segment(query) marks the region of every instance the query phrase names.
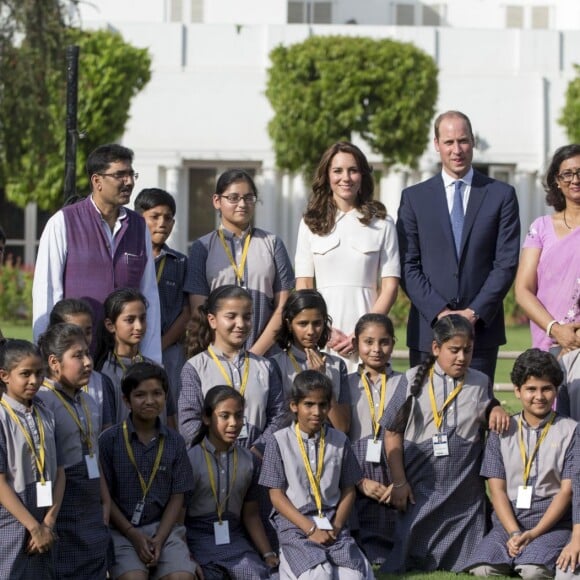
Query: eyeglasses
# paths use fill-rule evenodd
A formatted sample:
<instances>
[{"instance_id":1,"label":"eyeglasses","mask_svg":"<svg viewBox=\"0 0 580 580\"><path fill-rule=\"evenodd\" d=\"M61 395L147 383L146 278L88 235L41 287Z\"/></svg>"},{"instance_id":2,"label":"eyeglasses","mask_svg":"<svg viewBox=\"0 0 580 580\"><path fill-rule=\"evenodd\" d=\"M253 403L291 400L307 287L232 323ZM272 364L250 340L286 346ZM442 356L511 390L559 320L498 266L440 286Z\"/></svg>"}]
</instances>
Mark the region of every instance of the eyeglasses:
<instances>
[{"instance_id":1,"label":"eyeglasses","mask_svg":"<svg viewBox=\"0 0 580 580\"><path fill-rule=\"evenodd\" d=\"M234 205L238 205L242 199L246 204L251 205L255 204L257 200L257 194L248 194L244 195L234 194L228 195L220 195L220 197L226 199L229 204Z\"/></svg>"},{"instance_id":2,"label":"eyeglasses","mask_svg":"<svg viewBox=\"0 0 580 580\"><path fill-rule=\"evenodd\" d=\"M115 173L98 173L98 175L107 177L111 177L119 181L123 181L129 178L135 180L137 180L139 176L139 173L132 171L120 171Z\"/></svg>"},{"instance_id":3,"label":"eyeglasses","mask_svg":"<svg viewBox=\"0 0 580 580\"><path fill-rule=\"evenodd\" d=\"M557 176L562 181L566 183L570 183L574 180L575 176L579 181L580 179L580 169L576 169L578 170L572 171L573 170L565 171Z\"/></svg>"}]
</instances>

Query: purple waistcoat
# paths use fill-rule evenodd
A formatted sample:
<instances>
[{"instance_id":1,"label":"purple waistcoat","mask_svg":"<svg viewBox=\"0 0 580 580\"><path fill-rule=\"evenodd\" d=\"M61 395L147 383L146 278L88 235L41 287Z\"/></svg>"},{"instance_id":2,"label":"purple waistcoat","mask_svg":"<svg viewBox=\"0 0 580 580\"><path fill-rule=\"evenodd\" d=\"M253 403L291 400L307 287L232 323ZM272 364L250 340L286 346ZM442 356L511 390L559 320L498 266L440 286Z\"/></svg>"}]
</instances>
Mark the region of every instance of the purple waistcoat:
<instances>
[{"instance_id":1,"label":"purple waistcoat","mask_svg":"<svg viewBox=\"0 0 580 580\"><path fill-rule=\"evenodd\" d=\"M139 289L147 261L145 229L146 225L144 219L134 211L126 209L127 216L122 222L121 230L114 236L117 246L112 259L109 241L103 229L101 216L89 197L75 204L62 209L66 225L67 255L63 276L64 298L81 298L90 303L94 313L95 330L104 318L103 304L107 296L115 289L125 287Z\"/></svg>"}]
</instances>

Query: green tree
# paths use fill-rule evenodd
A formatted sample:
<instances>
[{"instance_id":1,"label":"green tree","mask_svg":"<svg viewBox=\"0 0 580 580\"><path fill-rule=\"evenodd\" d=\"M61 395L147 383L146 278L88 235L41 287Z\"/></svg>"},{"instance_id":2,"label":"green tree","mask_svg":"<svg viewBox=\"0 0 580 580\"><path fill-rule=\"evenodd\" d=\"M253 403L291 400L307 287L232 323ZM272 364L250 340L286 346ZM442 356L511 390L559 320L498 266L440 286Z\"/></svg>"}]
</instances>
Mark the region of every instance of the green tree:
<instances>
[{"instance_id":1,"label":"green tree","mask_svg":"<svg viewBox=\"0 0 580 580\"><path fill-rule=\"evenodd\" d=\"M376 40L368 38L332 36L322 37L314 36L301 43L287 47L279 46L270 53L272 65L269 69L266 94L274 111L274 116L269 125L269 133L274 143L277 164L280 168L311 175L323 151L331 144L339 140L350 140L354 132L359 134L373 150L382 156L387 167L397 163L414 165L427 144L430 123L435 111L438 91L437 78L438 70L432 58L411 44L387 39Z\"/></svg>"},{"instance_id":2,"label":"green tree","mask_svg":"<svg viewBox=\"0 0 580 580\"><path fill-rule=\"evenodd\" d=\"M83 138L78 141L77 162L77 183L87 183L84 166L88 153L101 144L114 141L122 135L128 118L131 100L149 82L151 61L147 49L138 49L126 43L119 34L107 30L83 31L74 28L66 30L66 44L76 44L80 46L78 93L78 126ZM66 114L65 99L66 87L64 57L60 65L48 74L47 84L50 97L46 121L50 136L50 148L44 146L27 148L22 153L16 165L20 170L13 172L7 167L6 191L8 199L20 205L34 200L44 209L53 209L61 205L64 185L65 121Z\"/></svg>"},{"instance_id":3,"label":"green tree","mask_svg":"<svg viewBox=\"0 0 580 580\"><path fill-rule=\"evenodd\" d=\"M580 142L580 65L574 65L576 73L576 77L570 82L567 88L565 103L559 122L566 130L570 142L576 143Z\"/></svg>"}]
</instances>

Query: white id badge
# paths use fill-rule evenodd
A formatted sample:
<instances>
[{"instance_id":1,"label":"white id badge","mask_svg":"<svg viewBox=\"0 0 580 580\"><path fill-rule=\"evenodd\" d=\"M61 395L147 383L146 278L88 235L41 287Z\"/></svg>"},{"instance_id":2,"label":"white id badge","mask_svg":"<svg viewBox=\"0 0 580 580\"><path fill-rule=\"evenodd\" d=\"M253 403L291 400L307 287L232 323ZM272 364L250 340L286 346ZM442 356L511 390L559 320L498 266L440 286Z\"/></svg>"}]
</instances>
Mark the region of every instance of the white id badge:
<instances>
[{"instance_id":1,"label":"white id badge","mask_svg":"<svg viewBox=\"0 0 580 580\"><path fill-rule=\"evenodd\" d=\"M380 463L381 457L382 441L378 440L370 439L367 442L366 457L366 461L374 463Z\"/></svg>"},{"instance_id":2,"label":"white id badge","mask_svg":"<svg viewBox=\"0 0 580 580\"><path fill-rule=\"evenodd\" d=\"M41 482L36 482L37 507L49 507L53 505L52 492L52 483L49 481L45 481L44 484Z\"/></svg>"},{"instance_id":3,"label":"white id badge","mask_svg":"<svg viewBox=\"0 0 580 580\"><path fill-rule=\"evenodd\" d=\"M220 522L214 522L214 537L216 545L230 544L229 523L227 520L223 520Z\"/></svg>"},{"instance_id":4,"label":"white id badge","mask_svg":"<svg viewBox=\"0 0 580 580\"><path fill-rule=\"evenodd\" d=\"M242 428L238 436L238 439L246 439L249 437L247 421L246 417L244 417L243 424Z\"/></svg>"},{"instance_id":5,"label":"white id badge","mask_svg":"<svg viewBox=\"0 0 580 580\"><path fill-rule=\"evenodd\" d=\"M324 516L322 517L314 516L313 519L318 529L323 530L333 530L333 527L331 523L328 519L328 518Z\"/></svg>"},{"instance_id":6,"label":"white id badge","mask_svg":"<svg viewBox=\"0 0 580 580\"><path fill-rule=\"evenodd\" d=\"M145 505L144 501L139 501L136 505L136 506L131 519L131 524L134 526L138 526L140 523L141 519L144 509Z\"/></svg>"},{"instance_id":7,"label":"white id badge","mask_svg":"<svg viewBox=\"0 0 580 580\"><path fill-rule=\"evenodd\" d=\"M532 491L533 487L530 485L526 486L518 486L518 491L516 503L516 508L521 509L530 509L532 500Z\"/></svg>"},{"instance_id":8,"label":"white id badge","mask_svg":"<svg viewBox=\"0 0 580 580\"><path fill-rule=\"evenodd\" d=\"M432 439L434 456L439 457L448 456L449 454L448 439L447 434L443 433L440 433L433 435Z\"/></svg>"},{"instance_id":9,"label":"white id badge","mask_svg":"<svg viewBox=\"0 0 580 580\"><path fill-rule=\"evenodd\" d=\"M95 479L100 477L99 468L96 455L91 455L87 454L89 455L85 455L85 460L87 468L88 474L88 479Z\"/></svg>"}]
</instances>

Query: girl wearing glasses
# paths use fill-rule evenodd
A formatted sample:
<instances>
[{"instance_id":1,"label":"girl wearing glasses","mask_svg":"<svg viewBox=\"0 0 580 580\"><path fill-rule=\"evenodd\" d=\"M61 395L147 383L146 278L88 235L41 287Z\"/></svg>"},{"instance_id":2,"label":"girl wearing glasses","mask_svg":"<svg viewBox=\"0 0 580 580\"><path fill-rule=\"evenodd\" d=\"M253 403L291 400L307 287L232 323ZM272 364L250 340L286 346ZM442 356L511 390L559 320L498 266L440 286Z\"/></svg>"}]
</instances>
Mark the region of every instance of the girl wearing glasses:
<instances>
[{"instance_id":1,"label":"girl wearing glasses","mask_svg":"<svg viewBox=\"0 0 580 580\"><path fill-rule=\"evenodd\" d=\"M290 291L294 286L294 272L285 246L278 236L252 226L257 196L257 189L251 176L245 170L233 169L225 172L219 178L212 199L213 206L219 212L220 222L219 228L195 241L190 250L187 277L185 289L189 294L191 312L196 313L200 305L204 303L212 290L220 286L231 284L243 287L250 293L254 307L252 329L245 345L256 355L265 355L275 344L275 336L281 324L281 311Z\"/></svg>"},{"instance_id":2,"label":"girl wearing glasses","mask_svg":"<svg viewBox=\"0 0 580 580\"><path fill-rule=\"evenodd\" d=\"M580 259L578 252L580 241L580 144L571 144L560 148L556 151L548 169L545 181L546 203L554 208L555 213L537 218L531 225L524 242L515 283L516 300L530 320L532 340L532 346L545 350L554 349L554 355L561 350L567 352L580 347L580 333L575 332L580 328Z\"/></svg>"}]
</instances>

